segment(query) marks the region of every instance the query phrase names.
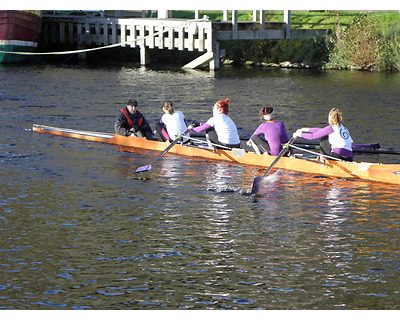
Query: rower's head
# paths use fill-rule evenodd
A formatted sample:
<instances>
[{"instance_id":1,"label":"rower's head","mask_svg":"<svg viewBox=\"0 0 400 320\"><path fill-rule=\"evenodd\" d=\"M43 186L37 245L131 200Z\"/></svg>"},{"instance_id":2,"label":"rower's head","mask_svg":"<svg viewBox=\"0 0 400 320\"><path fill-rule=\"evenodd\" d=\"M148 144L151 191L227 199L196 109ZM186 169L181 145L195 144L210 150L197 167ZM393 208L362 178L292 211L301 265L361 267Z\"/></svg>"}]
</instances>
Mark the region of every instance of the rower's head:
<instances>
[{"instance_id":1,"label":"rower's head","mask_svg":"<svg viewBox=\"0 0 400 320\"><path fill-rule=\"evenodd\" d=\"M228 114L229 110L230 101L228 97L227 99L217 101L214 105L213 108L213 112L215 112L217 114Z\"/></svg>"},{"instance_id":2,"label":"rower's head","mask_svg":"<svg viewBox=\"0 0 400 320\"><path fill-rule=\"evenodd\" d=\"M163 111L166 113L171 114L173 114L174 113L173 104L171 101L164 101L161 106Z\"/></svg>"},{"instance_id":3,"label":"rower's head","mask_svg":"<svg viewBox=\"0 0 400 320\"><path fill-rule=\"evenodd\" d=\"M129 100L127 104L127 108L128 110L131 114L135 114L136 113L138 104L137 101L132 99L133 100Z\"/></svg>"},{"instance_id":4,"label":"rower's head","mask_svg":"<svg viewBox=\"0 0 400 320\"><path fill-rule=\"evenodd\" d=\"M264 107L260 109L259 113L259 117L261 121L270 121L274 120L276 114L274 108L270 106L266 107Z\"/></svg>"},{"instance_id":5,"label":"rower's head","mask_svg":"<svg viewBox=\"0 0 400 320\"><path fill-rule=\"evenodd\" d=\"M332 108L329 113L328 117L328 121L330 125L340 126L342 124L343 120L342 112L338 109L336 108Z\"/></svg>"}]
</instances>

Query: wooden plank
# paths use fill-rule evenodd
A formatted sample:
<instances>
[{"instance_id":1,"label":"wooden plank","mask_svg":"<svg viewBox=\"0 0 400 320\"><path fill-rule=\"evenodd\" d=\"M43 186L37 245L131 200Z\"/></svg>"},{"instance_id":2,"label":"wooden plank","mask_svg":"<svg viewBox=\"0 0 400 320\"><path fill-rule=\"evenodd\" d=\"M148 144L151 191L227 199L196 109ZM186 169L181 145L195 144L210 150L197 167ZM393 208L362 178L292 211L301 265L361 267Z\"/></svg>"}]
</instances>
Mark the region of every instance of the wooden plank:
<instances>
[{"instance_id":1,"label":"wooden plank","mask_svg":"<svg viewBox=\"0 0 400 320\"><path fill-rule=\"evenodd\" d=\"M90 45L91 43L90 26L89 22L87 22L85 23L84 36L84 41L86 45Z\"/></svg>"},{"instance_id":2,"label":"wooden plank","mask_svg":"<svg viewBox=\"0 0 400 320\"><path fill-rule=\"evenodd\" d=\"M235 40L237 39L238 29L238 14L237 10L233 10L232 13L232 39Z\"/></svg>"},{"instance_id":3,"label":"wooden plank","mask_svg":"<svg viewBox=\"0 0 400 320\"><path fill-rule=\"evenodd\" d=\"M213 52L206 52L201 56L195 59L189 63L184 66L183 68L189 68L193 69L205 64L206 63L210 62L214 57Z\"/></svg>"},{"instance_id":4,"label":"wooden plank","mask_svg":"<svg viewBox=\"0 0 400 320\"><path fill-rule=\"evenodd\" d=\"M184 27L179 27L178 32L178 50L184 50L184 40L185 36Z\"/></svg>"},{"instance_id":5,"label":"wooden plank","mask_svg":"<svg viewBox=\"0 0 400 320\"><path fill-rule=\"evenodd\" d=\"M260 39L264 39L265 35L265 12L264 10L260 10L260 26L259 31L260 29L259 37Z\"/></svg>"},{"instance_id":6,"label":"wooden plank","mask_svg":"<svg viewBox=\"0 0 400 320\"><path fill-rule=\"evenodd\" d=\"M64 44L65 44L65 24L64 22L60 22L59 25L59 43Z\"/></svg>"},{"instance_id":7,"label":"wooden plank","mask_svg":"<svg viewBox=\"0 0 400 320\"><path fill-rule=\"evenodd\" d=\"M104 45L108 45L109 44L108 31L108 25L107 23L103 23L102 25L103 33L103 39Z\"/></svg>"},{"instance_id":8,"label":"wooden plank","mask_svg":"<svg viewBox=\"0 0 400 320\"><path fill-rule=\"evenodd\" d=\"M205 50L205 30L202 26L201 29L199 26L198 33L198 49L201 53L202 52Z\"/></svg>"},{"instance_id":9,"label":"wooden plank","mask_svg":"<svg viewBox=\"0 0 400 320\"><path fill-rule=\"evenodd\" d=\"M111 26L111 44L115 44L119 42L118 39L117 31L118 25L115 23L111 23L110 28Z\"/></svg>"},{"instance_id":10,"label":"wooden plank","mask_svg":"<svg viewBox=\"0 0 400 320\"><path fill-rule=\"evenodd\" d=\"M164 49L164 27L165 26L161 25L158 28L159 35L158 36L158 48L160 49Z\"/></svg>"},{"instance_id":11,"label":"wooden plank","mask_svg":"<svg viewBox=\"0 0 400 320\"><path fill-rule=\"evenodd\" d=\"M74 42L74 24L71 22L69 22L68 25L68 40L69 44L73 44Z\"/></svg>"},{"instance_id":12,"label":"wooden plank","mask_svg":"<svg viewBox=\"0 0 400 320\"><path fill-rule=\"evenodd\" d=\"M214 51L213 44L214 46L213 39L213 32L212 28L207 28L206 31L205 48L208 51ZM216 41L217 43L219 42L217 41Z\"/></svg>"},{"instance_id":13,"label":"wooden plank","mask_svg":"<svg viewBox=\"0 0 400 320\"><path fill-rule=\"evenodd\" d=\"M150 49L154 49L155 47L155 39L154 35L155 31L155 27L153 26L149 26L148 29L149 31L148 46Z\"/></svg>"},{"instance_id":14,"label":"wooden plank","mask_svg":"<svg viewBox=\"0 0 400 320\"><path fill-rule=\"evenodd\" d=\"M168 49L170 49L170 50L174 49L174 31L173 27L170 26L168 32Z\"/></svg>"},{"instance_id":15,"label":"wooden plank","mask_svg":"<svg viewBox=\"0 0 400 320\"><path fill-rule=\"evenodd\" d=\"M138 44L140 47L145 47L146 43L145 34L145 27L144 25L140 25L139 28L139 37L140 41L139 39Z\"/></svg>"},{"instance_id":16,"label":"wooden plank","mask_svg":"<svg viewBox=\"0 0 400 320\"><path fill-rule=\"evenodd\" d=\"M76 24L77 28L77 38L78 46L82 45L83 44L82 29L82 24L80 23L78 23Z\"/></svg>"},{"instance_id":17,"label":"wooden plank","mask_svg":"<svg viewBox=\"0 0 400 320\"><path fill-rule=\"evenodd\" d=\"M137 46L137 40L136 42L137 36L136 32L136 27L133 23L129 25L130 29L130 34L129 41L130 43L128 45L133 48Z\"/></svg>"},{"instance_id":18,"label":"wooden plank","mask_svg":"<svg viewBox=\"0 0 400 320\"><path fill-rule=\"evenodd\" d=\"M126 47L126 44L123 42L126 42L126 28L127 28L126 24L122 24L120 25L121 31L121 35L120 42L125 44L120 45L123 47Z\"/></svg>"},{"instance_id":19,"label":"wooden plank","mask_svg":"<svg viewBox=\"0 0 400 320\"><path fill-rule=\"evenodd\" d=\"M101 38L100 29L101 31L100 25L97 21L95 24L95 41L96 45L102 45Z\"/></svg>"},{"instance_id":20,"label":"wooden plank","mask_svg":"<svg viewBox=\"0 0 400 320\"><path fill-rule=\"evenodd\" d=\"M50 30L51 30L50 37L52 43L57 43L56 34L57 34L56 31L56 24L52 24Z\"/></svg>"},{"instance_id":21,"label":"wooden plank","mask_svg":"<svg viewBox=\"0 0 400 320\"><path fill-rule=\"evenodd\" d=\"M195 36L197 33L197 25L194 23L190 25L188 29L187 49L190 51L193 51L194 49L194 40Z\"/></svg>"}]
</instances>

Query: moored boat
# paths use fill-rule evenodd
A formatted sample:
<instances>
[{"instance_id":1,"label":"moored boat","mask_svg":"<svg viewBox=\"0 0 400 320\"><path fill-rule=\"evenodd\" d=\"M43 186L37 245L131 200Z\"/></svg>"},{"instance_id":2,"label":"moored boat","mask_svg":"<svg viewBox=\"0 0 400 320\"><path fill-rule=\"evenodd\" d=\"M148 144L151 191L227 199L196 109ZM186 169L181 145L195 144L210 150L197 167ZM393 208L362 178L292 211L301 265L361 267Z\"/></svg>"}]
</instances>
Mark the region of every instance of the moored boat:
<instances>
[{"instance_id":1,"label":"moored boat","mask_svg":"<svg viewBox=\"0 0 400 320\"><path fill-rule=\"evenodd\" d=\"M42 17L41 10L0 10L0 63L9 63L22 61L26 59L26 55L14 54L11 52L34 52L37 48L40 36Z\"/></svg>"},{"instance_id":2,"label":"moored boat","mask_svg":"<svg viewBox=\"0 0 400 320\"><path fill-rule=\"evenodd\" d=\"M355 162L335 161L326 159L323 163L312 159L292 157L282 157L275 167L310 174L314 174L340 178L355 179L360 179L400 185L400 164L386 164L362 162ZM242 149L234 148L230 150L226 149L220 149L206 145L201 145L175 144L168 152L191 157L198 157L260 167L269 167L276 157L265 154L257 154L253 152ZM119 135L54 127L34 124L33 131L67 137L112 144L129 147L157 151L162 151L168 147L169 142L151 141L144 138L128 137Z\"/></svg>"}]
</instances>

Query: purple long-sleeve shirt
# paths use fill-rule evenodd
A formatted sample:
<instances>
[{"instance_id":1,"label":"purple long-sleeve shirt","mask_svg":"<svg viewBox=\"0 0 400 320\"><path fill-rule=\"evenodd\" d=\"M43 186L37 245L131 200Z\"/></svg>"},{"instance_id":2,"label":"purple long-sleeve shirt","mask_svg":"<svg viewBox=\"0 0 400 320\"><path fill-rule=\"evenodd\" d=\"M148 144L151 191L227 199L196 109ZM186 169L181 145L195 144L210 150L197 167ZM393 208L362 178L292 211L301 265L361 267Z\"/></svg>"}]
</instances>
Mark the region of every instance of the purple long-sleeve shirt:
<instances>
[{"instance_id":1,"label":"purple long-sleeve shirt","mask_svg":"<svg viewBox=\"0 0 400 320\"><path fill-rule=\"evenodd\" d=\"M270 149L269 153L274 156L278 155L282 148L282 144L288 142L288 138L286 130L284 123L280 121L274 122L265 122L260 125L255 131L252 136L257 135L263 133L267 142L268 142Z\"/></svg>"}]
</instances>

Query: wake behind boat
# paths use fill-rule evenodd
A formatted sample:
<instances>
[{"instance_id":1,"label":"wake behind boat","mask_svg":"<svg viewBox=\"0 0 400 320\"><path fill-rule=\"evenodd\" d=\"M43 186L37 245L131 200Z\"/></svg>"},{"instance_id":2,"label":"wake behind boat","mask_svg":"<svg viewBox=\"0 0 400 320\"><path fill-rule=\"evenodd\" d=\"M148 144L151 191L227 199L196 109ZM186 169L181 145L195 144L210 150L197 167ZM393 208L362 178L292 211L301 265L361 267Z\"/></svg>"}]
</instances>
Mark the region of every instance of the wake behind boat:
<instances>
[{"instance_id":1,"label":"wake behind boat","mask_svg":"<svg viewBox=\"0 0 400 320\"><path fill-rule=\"evenodd\" d=\"M400 185L400 164L386 164L362 162L357 162L335 161L327 159L322 163L313 159L290 156L291 157L282 157L275 166L277 168L295 171L310 174L349 179L359 179ZM222 149L198 142L199 139L195 139L196 144L192 145L188 144L175 144L170 148L169 152L185 156L205 158L219 161L223 161L266 168L270 167L276 157L266 154L268 153L260 154L240 148ZM33 131L37 132L98 142L106 143L135 148L156 151L164 151L170 144L170 142L163 142L135 137L128 137L115 134L77 130L34 124Z\"/></svg>"}]
</instances>

